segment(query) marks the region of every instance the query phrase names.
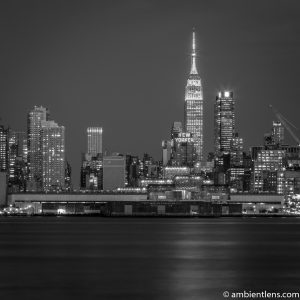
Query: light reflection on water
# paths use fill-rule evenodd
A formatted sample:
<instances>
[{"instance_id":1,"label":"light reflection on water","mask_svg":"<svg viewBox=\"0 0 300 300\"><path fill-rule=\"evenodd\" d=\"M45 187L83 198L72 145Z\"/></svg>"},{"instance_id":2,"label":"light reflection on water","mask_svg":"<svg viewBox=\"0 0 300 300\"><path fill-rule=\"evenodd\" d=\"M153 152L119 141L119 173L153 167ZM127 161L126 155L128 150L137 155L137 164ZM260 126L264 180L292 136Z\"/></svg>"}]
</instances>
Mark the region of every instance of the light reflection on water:
<instances>
[{"instance_id":1,"label":"light reflection on water","mask_svg":"<svg viewBox=\"0 0 300 300\"><path fill-rule=\"evenodd\" d=\"M45 217L41 218L0 218L0 299L20 299L26 295L32 299L191 299L223 299L222 294L224 290L234 291L251 290L279 290L298 291L300 275L300 219L261 218L251 219L230 218L224 219L176 219L100 218Z\"/></svg>"}]
</instances>

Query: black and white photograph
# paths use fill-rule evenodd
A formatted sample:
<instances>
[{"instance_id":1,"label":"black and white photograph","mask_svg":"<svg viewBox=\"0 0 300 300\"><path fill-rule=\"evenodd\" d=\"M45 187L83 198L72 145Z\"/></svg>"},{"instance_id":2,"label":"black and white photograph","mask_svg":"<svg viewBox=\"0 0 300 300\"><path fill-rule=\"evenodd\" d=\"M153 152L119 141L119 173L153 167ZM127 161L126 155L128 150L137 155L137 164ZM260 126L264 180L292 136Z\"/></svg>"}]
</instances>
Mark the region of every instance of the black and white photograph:
<instances>
[{"instance_id":1,"label":"black and white photograph","mask_svg":"<svg viewBox=\"0 0 300 300\"><path fill-rule=\"evenodd\" d=\"M300 0L0 0L0 300L83 300L98 299L143 300L300 299Z\"/></svg>"}]
</instances>

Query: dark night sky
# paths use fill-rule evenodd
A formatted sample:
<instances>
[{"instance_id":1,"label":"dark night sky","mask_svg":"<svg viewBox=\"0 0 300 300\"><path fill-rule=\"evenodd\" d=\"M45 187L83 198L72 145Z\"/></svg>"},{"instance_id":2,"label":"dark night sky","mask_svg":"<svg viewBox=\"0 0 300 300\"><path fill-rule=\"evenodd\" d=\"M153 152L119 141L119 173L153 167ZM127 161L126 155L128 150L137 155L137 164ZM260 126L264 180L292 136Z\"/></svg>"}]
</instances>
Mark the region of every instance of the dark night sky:
<instances>
[{"instance_id":1,"label":"dark night sky","mask_svg":"<svg viewBox=\"0 0 300 300\"><path fill-rule=\"evenodd\" d=\"M205 152L213 150L213 104L218 90L226 88L234 91L236 103L237 129L245 140L246 147L261 144L264 132L269 131L273 117L267 104L271 103L299 128L300 62L300 1L292 1L245 1L237 0L157 1L135 0L111 1L6 1L0 3L0 93L2 122L16 130L26 130L26 113L35 105L42 105L50 108L51 118L66 127L67 157L73 168L73 183L78 186L80 159L80 153L86 150L86 138L85 131L88 126L101 125L104 129L104 149L116 152L138 154L149 151L157 160L161 158L161 140L169 137L172 121L183 120L184 90L190 66L191 33L192 27L196 28L198 52L198 65L204 89L205 139ZM293 142L287 137L286 142Z\"/></svg>"}]
</instances>

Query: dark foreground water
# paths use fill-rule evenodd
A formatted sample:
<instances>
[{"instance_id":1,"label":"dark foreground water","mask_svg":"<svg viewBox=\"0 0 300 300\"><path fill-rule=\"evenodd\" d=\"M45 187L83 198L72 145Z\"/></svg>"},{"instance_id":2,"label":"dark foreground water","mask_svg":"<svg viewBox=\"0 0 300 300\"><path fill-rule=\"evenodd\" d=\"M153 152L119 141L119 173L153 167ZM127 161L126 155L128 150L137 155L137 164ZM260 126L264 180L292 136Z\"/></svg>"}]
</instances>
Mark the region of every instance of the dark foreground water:
<instances>
[{"instance_id":1,"label":"dark foreground water","mask_svg":"<svg viewBox=\"0 0 300 300\"><path fill-rule=\"evenodd\" d=\"M0 221L0 299L151 299L224 299L222 294L225 290L232 291L300 291L300 219L286 218L259 218L245 219L239 218L205 219L115 218L45 217L2 217Z\"/></svg>"}]
</instances>

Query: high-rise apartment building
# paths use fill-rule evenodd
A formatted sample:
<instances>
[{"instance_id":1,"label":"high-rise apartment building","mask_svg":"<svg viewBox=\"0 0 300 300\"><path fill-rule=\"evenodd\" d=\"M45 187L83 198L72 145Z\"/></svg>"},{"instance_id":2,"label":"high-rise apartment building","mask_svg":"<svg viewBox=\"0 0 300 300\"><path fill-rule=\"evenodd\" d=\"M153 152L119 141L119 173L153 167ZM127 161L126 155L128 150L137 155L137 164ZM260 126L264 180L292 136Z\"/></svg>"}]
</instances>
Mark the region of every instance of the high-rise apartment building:
<instances>
[{"instance_id":1,"label":"high-rise apartment building","mask_svg":"<svg viewBox=\"0 0 300 300\"><path fill-rule=\"evenodd\" d=\"M19 132L13 131L13 134L17 144L17 155L19 158L20 156L25 163L26 161L27 163L28 153L27 134L24 132Z\"/></svg>"},{"instance_id":2,"label":"high-rise apartment building","mask_svg":"<svg viewBox=\"0 0 300 300\"><path fill-rule=\"evenodd\" d=\"M40 190L42 187L42 177L43 173L42 166L43 152L42 154L41 135L42 127L41 123L48 120L49 114L49 110L41 106L35 106L28 114L27 124L27 128L28 140L27 138L28 146L28 157L29 181L31 186L30 190Z\"/></svg>"},{"instance_id":3,"label":"high-rise apartment building","mask_svg":"<svg viewBox=\"0 0 300 300\"><path fill-rule=\"evenodd\" d=\"M196 47L195 32L193 31L192 53L191 56L191 70L188 78L186 87L185 92L184 117L184 123L185 131L192 133L194 138L197 157L197 160L200 161L203 159L203 91L202 86L201 79L198 73L196 65Z\"/></svg>"},{"instance_id":4,"label":"high-rise apartment building","mask_svg":"<svg viewBox=\"0 0 300 300\"><path fill-rule=\"evenodd\" d=\"M5 129L1 124L0 129L0 169L1 173L2 171L4 172L8 170L8 129Z\"/></svg>"},{"instance_id":5,"label":"high-rise apartment building","mask_svg":"<svg viewBox=\"0 0 300 300\"><path fill-rule=\"evenodd\" d=\"M230 168L226 172L226 177L227 175L226 181L230 188L231 192L243 191L247 190L246 180L247 182L249 175L250 171L251 172L250 168L246 168L244 164L243 142L243 138L239 137L238 133L234 133L232 138L230 142Z\"/></svg>"},{"instance_id":6,"label":"high-rise apartment building","mask_svg":"<svg viewBox=\"0 0 300 300\"><path fill-rule=\"evenodd\" d=\"M239 133L234 133L234 134L231 140L230 149L230 161L231 159L230 165L235 167L239 167L243 166L243 138L239 137L238 134Z\"/></svg>"},{"instance_id":7,"label":"high-rise apartment building","mask_svg":"<svg viewBox=\"0 0 300 300\"><path fill-rule=\"evenodd\" d=\"M27 169L27 157L28 153L27 148L27 136L25 132L16 132L10 129L9 128L8 137L8 181L9 191L25 191L26 187Z\"/></svg>"},{"instance_id":8,"label":"high-rise apartment building","mask_svg":"<svg viewBox=\"0 0 300 300\"><path fill-rule=\"evenodd\" d=\"M233 97L233 92L229 91L221 91L216 98L214 117L215 129L215 154L222 153L229 153L231 149L231 141L233 137L235 130L235 101Z\"/></svg>"},{"instance_id":9,"label":"high-rise apartment building","mask_svg":"<svg viewBox=\"0 0 300 300\"><path fill-rule=\"evenodd\" d=\"M102 131L103 133L102 127L88 127L87 130L87 135L88 153L90 154L94 157L96 157L100 152L102 155Z\"/></svg>"},{"instance_id":10,"label":"high-rise apartment building","mask_svg":"<svg viewBox=\"0 0 300 300\"><path fill-rule=\"evenodd\" d=\"M277 175L278 171L281 171L284 166L284 162L285 152L284 150L262 150L257 153L257 158L254 162L253 171L252 186L252 190L256 192L277 192L277 180L278 182Z\"/></svg>"},{"instance_id":11,"label":"high-rise apartment building","mask_svg":"<svg viewBox=\"0 0 300 300\"><path fill-rule=\"evenodd\" d=\"M9 130L8 139L8 179L9 183L14 183L16 180L16 166L18 154L18 143L16 134L11 130Z\"/></svg>"},{"instance_id":12,"label":"high-rise apartment building","mask_svg":"<svg viewBox=\"0 0 300 300\"><path fill-rule=\"evenodd\" d=\"M42 160L42 175L43 191L57 191L65 189L65 127L59 125L53 121L41 121L41 138Z\"/></svg>"},{"instance_id":13,"label":"high-rise apartment building","mask_svg":"<svg viewBox=\"0 0 300 300\"><path fill-rule=\"evenodd\" d=\"M282 145L282 144L284 140L284 128L281 122L275 121L273 121L272 132L272 139L274 143L277 147Z\"/></svg>"}]
</instances>

